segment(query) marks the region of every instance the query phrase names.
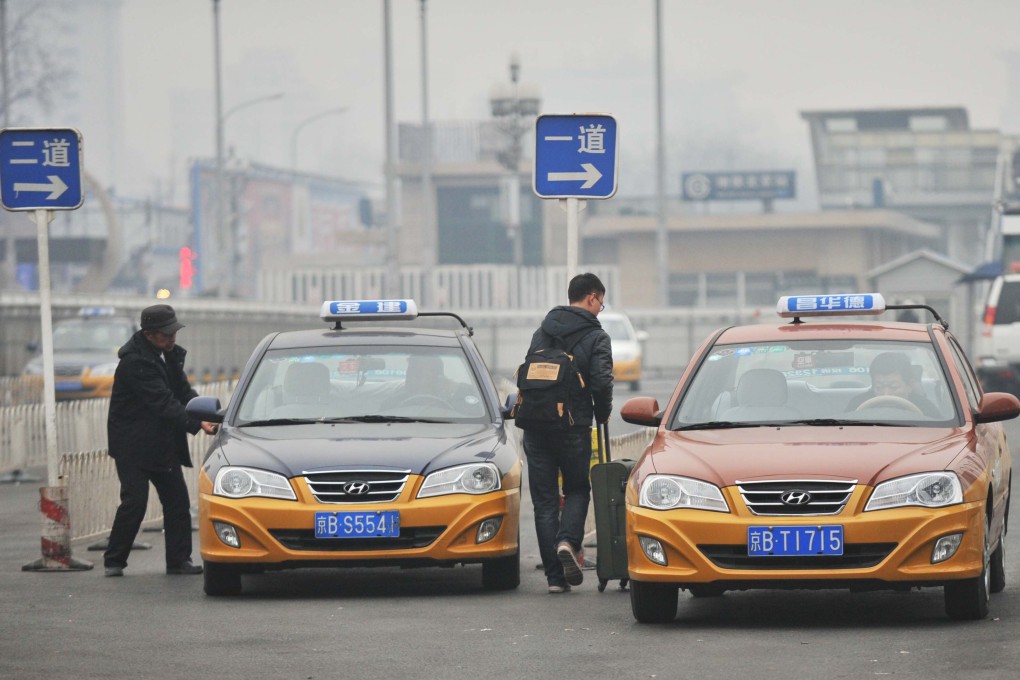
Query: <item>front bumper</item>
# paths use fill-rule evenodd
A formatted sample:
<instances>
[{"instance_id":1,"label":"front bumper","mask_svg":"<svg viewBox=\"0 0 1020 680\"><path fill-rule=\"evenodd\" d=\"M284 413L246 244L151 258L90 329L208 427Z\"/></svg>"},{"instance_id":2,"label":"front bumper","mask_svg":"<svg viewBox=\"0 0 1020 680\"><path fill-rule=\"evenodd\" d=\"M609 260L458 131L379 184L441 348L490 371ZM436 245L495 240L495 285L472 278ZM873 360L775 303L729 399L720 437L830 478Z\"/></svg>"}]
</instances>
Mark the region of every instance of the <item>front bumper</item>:
<instances>
[{"instance_id":1,"label":"front bumper","mask_svg":"<svg viewBox=\"0 0 1020 680\"><path fill-rule=\"evenodd\" d=\"M808 588L846 587L866 589L940 585L947 581L978 577L982 571L984 507L980 501L936 509L915 507L863 512L863 501L871 489L858 486L843 512L837 515L802 517L755 516L746 510L734 488L723 489L732 512L726 513L696 510L659 511L627 505L627 538L629 578L641 582L673 583L683 586L690 584L713 584L730 589L803 587ZM814 526L835 524L844 526L844 555L840 557L747 557L748 526ZM932 549L939 538L958 532L964 536L955 555L938 564L931 564ZM644 554L638 537L656 538L665 549L667 566L658 565Z\"/></svg>"},{"instance_id":2,"label":"front bumper","mask_svg":"<svg viewBox=\"0 0 1020 680\"><path fill-rule=\"evenodd\" d=\"M631 361L614 360L613 371L614 382L632 382L641 380L641 358L630 360Z\"/></svg>"},{"instance_id":3,"label":"front bumper","mask_svg":"<svg viewBox=\"0 0 1020 680\"><path fill-rule=\"evenodd\" d=\"M422 481L422 477L412 475L399 498L392 503L352 504L325 504L317 502L302 478L291 479L298 501L259 498L233 499L212 495L212 482L203 470L199 484L199 532L202 561L229 564L252 571L320 566L436 566L477 562L513 555L518 549L520 492L519 488L520 472L519 466L504 478L504 484L515 479L514 487L483 495L456 494L424 499L415 498ZM400 512L401 534L400 539L315 539L314 518L316 512L346 510L396 510ZM234 526L240 541L240 548L229 547L218 538L213 526L214 521ZM484 519L502 518L500 529L493 538L480 544L475 542L479 525Z\"/></svg>"}]
</instances>

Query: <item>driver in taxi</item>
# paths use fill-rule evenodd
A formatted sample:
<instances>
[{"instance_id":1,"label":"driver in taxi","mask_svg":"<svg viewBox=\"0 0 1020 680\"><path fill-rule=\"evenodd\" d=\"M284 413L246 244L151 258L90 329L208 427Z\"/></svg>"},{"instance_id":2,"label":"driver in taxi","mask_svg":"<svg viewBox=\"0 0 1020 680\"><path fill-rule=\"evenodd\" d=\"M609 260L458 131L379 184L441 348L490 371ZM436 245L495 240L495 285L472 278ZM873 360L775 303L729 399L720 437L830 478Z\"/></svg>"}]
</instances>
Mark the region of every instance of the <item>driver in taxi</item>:
<instances>
[{"instance_id":1,"label":"driver in taxi","mask_svg":"<svg viewBox=\"0 0 1020 680\"><path fill-rule=\"evenodd\" d=\"M457 405L473 391L467 386L447 378L444 371L442 358L434 355L413 355L409 357L403 386L391 395L383 404L384 408L397 407L420 400L436 400L452 405Z\"/></svg>"},{"instance_id":2,"label":"driver in taxi","mask_svg":"<svg viewBox=\"0 0 1020 680\"><path fill-rule=\"evenodd\" d=\"M940 411L923 393L913 366L904 354L897 352L885 352L876 356L872 362L869 371L871 382L870 390L852 399L847 407L848 412L856 410L870 400L886 396L897 397L908 401L918 408L921 413L929 418L942 419Z\"/></svg>"}]
</instances>

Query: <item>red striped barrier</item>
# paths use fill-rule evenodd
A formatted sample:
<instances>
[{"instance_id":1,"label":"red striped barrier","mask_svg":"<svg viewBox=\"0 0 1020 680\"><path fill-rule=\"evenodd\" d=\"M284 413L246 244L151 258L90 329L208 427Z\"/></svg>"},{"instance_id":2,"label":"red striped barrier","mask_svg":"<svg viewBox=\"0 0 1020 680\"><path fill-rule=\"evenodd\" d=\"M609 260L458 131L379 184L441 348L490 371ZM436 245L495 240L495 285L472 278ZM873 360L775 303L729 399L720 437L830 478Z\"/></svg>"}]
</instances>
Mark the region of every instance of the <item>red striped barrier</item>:
<instances>
[{"instance_id":1,"label":"red striped barrier","mask_svg":"<svg viewBox=\"0 0 1020 680\"><path fill-rule=\"evenodd\" d=\"M22 571L57 571L88 570L94 568L92 563L75 559L72 555L70 540L70 515L68 509L68 489L62 485L54 487L41 487L39 508L43 516L43 523L41 541L41 549L42 557L34 562L22 567Z\"/></svg>"}]
</instances>

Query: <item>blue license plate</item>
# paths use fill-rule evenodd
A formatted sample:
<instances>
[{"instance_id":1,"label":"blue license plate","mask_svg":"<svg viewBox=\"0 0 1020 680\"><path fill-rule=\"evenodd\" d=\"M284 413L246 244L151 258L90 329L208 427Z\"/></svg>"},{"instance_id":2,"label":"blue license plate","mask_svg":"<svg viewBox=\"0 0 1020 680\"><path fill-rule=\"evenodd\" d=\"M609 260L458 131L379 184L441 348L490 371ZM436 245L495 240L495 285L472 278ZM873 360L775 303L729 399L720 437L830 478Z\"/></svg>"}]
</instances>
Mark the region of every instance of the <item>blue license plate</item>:
<instances>
[{"instance_id":1,"label":"blue license plate","mask_svg":"<svg viewBox=\"0 0 1020 680\"><path fill-rule=\"evenodd\" d=\"M842 525L826 525L822 526L748 526L748 556L811 556L842 555L844 550L843 529Z\"/></svg>"},{"instance_id":2,"label":"blue license plate","mask_svg":"<svg viewBox=\"0 0 1020 680\"><path fill-rule=\"evenodd\" d=\"M400 533L399 511L352 511L350 512L315 512L315 538L374 538L399 537Z\"/></svg>"}]
</instances>

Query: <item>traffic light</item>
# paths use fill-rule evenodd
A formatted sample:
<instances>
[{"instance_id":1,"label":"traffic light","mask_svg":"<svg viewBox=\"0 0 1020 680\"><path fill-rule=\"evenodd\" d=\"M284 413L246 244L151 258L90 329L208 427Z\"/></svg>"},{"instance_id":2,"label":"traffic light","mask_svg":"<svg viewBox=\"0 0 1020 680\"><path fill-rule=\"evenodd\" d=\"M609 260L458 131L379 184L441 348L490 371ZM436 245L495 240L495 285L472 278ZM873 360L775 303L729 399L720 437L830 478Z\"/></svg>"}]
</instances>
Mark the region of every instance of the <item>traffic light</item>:
<instances>
[{"instance_id":1,"label":"traffic light","mask_svg":"<svg viewBox=\"0 0 1020 680\"><path fill-rule=\"evenodd\" d=\"M179 285L182 290L189 290L192 286L194 271L194 266L193 261L196 257L193 251L190 247L185 246L180 249L179 270Z\"/></svg>"}]
</instances>

